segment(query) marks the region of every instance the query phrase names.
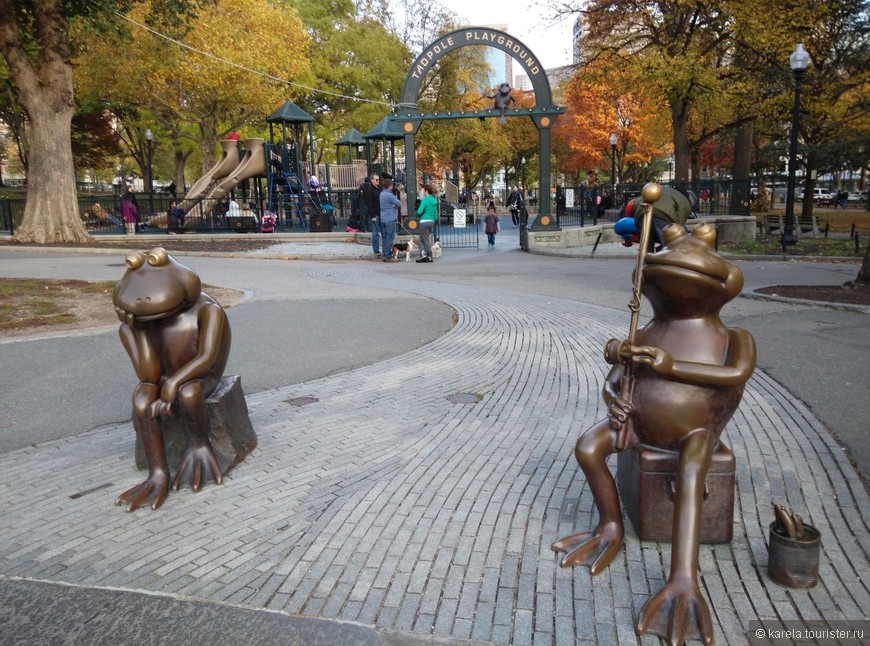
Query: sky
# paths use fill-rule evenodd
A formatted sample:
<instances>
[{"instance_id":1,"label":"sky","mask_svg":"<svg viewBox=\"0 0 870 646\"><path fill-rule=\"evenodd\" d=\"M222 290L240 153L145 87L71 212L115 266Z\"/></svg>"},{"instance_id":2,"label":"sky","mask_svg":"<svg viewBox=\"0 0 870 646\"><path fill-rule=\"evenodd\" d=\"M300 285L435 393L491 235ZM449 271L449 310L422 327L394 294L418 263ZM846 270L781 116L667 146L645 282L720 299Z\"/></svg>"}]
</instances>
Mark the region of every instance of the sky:
<instances>
[{"instance_id":1,"label":"sky","mask_svg":"<svg viewBox=\"0 0 870 646\"><path fill-rule=\"evenodd\" d=\"M536 2L516 0L440 0L446 7L459 17L467 20L467 25L480 26L504 24L508 26L506 31L520 40L541 62L545 68L558 67L572 63L572 27L576 16L571 16L556 22L551 17L552 13L545 2Z\"/></svg>"}]
</instances>

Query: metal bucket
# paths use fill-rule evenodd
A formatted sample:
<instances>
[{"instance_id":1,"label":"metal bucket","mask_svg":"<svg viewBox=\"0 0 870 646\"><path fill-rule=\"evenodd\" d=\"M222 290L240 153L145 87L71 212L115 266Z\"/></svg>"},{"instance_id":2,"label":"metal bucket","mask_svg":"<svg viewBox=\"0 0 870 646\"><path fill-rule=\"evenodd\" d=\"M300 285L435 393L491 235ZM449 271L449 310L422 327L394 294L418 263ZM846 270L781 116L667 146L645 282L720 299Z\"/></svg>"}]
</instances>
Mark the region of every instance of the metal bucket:
<instances>
[{"instance_id":1,"label":"metal bucket","mask_svg":"<svg viewBox=\"0 0 870 646\"><path fill-rule=\"evenodd\" d=\"M820 532L812 526L804 524L803 529L805 536L800 540L781 535L773 529L778 524L774 522L770 524L769 535L769 552L768 573L771 579L781 585L793 588L811 588L817 584L821 541Z\"/></svg>"}]
</instances>

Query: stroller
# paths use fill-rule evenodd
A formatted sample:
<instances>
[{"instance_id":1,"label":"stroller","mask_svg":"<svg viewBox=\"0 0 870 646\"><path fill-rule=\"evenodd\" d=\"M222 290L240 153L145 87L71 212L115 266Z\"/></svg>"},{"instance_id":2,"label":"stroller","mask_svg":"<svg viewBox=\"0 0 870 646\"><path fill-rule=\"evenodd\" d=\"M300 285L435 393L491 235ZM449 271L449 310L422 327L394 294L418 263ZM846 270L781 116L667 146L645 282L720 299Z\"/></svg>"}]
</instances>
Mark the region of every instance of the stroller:
<instances>
[{"instance_id":1,"label":"stroller","mask_svg":"<svg viewBox=\"0 0 870 646\"><path fill-rule=\"evenodd\" d=\"M276 219L275 215L267 211L263 216L261 221L260 230L261 233L274 233L276 225Z\"/></svg>"}]
</instances>

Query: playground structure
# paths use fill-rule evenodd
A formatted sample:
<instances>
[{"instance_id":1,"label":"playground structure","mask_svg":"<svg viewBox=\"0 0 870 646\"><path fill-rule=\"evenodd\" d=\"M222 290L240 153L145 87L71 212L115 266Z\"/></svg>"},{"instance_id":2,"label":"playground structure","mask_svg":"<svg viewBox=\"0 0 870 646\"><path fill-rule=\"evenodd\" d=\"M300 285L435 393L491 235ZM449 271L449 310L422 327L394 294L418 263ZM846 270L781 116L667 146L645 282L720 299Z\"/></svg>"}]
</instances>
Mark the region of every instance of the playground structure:
<instances>
[{"instance_id":1,"label":"playground structure","mask_svg":"<svg viewBox=\"0 0 870 646\"><path fill-rule=\"evenodd\" d=\"M409 211L402 225L412 234L419 223L413 211L420 179L417 172L415 135L424 121L498 117L502 123L506 117L530 118L539 132L538 175L541 187L550 185L550 130L565 108L554 105L548 78L537 60L523 44L508 34L491 28L466 28L450 33L433 43L420 54L407 75L399 104L370 131L363 135L352 130L336 144L347 145L351 171L341 178L362 180L369 173L390 173L404 189ZM233 163L239 156L226 149L236 144L225 142L224 155L214 168L196 182L182 203L186 211L185 228L193 228L210 218L221 228L230 223L221 212L222 200L240 184L244 195L249 180L253 179L254 209L261 216L270 213L276 215L279 229L308 228L312 231L331 231L336 222L330 192L337 187L330 182L328 165L325 176L317 171L314 158L313 117L288 100L268 117L270 141L247 139L245 155L232 170ZM514 58L528 74L535 96L533 108L519 108L501 105L486 110L425 113L418 108L422 79L435 62L459 47L481 45L482 41ZM560 230L558 221L551 217L550 199L539 203L539 215L531 226L536 230ZM354 182L346 189L352 217L360 214L355 192L359 185ZM365 174L356 175L362 164L353 164L353 150L360 152L366 150ZM396 161L396 141L404 144L404 168L398 171ZM527 249L526 224L520 230L521 247ZM307 124L308 143L303 147L302 128ZM360 217L360 223L367 228L370 224L370 218ZM304 148L309 158L304 164L299 150ZM308 181L312 174L318 175L318 183ZM378 164L372 158L373 150L379 156ZM259 179L264 177L266 181L265 192ZM276 137L276 126L280 126L280 137ZM458 203L458 188L454 200Z\"/></svg>"},{"instance_id":2,"label":"playground structure","mask_svg":"<svg viewBox=\"0 0 870 646\"><path fill-rule=\"evenodd\" d=\"M309 185L312 169L317 172L312 159L310 164L303 164L299 153L301 145L301 124L308 123L309 151L313 151L313 137L309 125L315 120L288 100L266 120L270 127L270 143L261 138L244 139L243 154L238 138L227 138L221 142L222 152L216 164L194 183L182 201L181 207L185 212L184 229L224 229L248 231L257 230L263 217L273 217L287 229L296 226L313 231L331 231L334 223L328 188ZM242 192L242 201L251 205L255 218L243 218L228 210L229 202L239 187ZM280 124L280 136L276 136L275 124Z\"/></svg>"},{"instance_id":3,"label":"playground structure","mask_svg":"<svg viewBox=\"0 0 870 646\"><path fill-rule=\"evenodd\" d=\"M217 163L195 183L183 200L181 207L186 213L185 228L191 229L201 227L206 224L208 228L215 228L215 218L222 215L219 205L238 185L249 179L262 176L265 172L264 140L257 138L245 139L245 153L239 162L240 153L237 139L228 139L221 142L223 152ZM227 225L231 228L255 228L257 223L243 222L241 218L233 218L239 221Z\"/></svg>"}]
</instances>

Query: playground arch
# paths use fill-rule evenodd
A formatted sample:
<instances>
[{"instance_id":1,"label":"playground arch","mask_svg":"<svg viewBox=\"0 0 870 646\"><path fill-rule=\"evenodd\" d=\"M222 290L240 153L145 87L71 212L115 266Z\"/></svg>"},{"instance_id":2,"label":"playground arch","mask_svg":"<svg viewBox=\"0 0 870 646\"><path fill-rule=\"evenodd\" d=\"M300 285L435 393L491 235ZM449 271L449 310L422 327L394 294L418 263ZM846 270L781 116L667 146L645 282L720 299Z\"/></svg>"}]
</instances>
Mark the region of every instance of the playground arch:
<instances>
[{"instance_id":1,"label":"playground arch","mask_svg":"<svg viewBox=\"0 0 870 646\"><path fill-rule=\"evenodd\" d=\"M549 198L550 174L550 131L557 117L565 112L565 107L554 106L549 81L542 66L536 56L520 41L507 33L487 27L466 27L443 35L425 48L410 67L403 86L400 105L390 117L404 134L406 159L406 174L411 180L406 183L408 204L416 203L416 174L415 135L424 120L500 117L502 112L494 109L479 111L424 113L418 109L417 104L423 79L439 59L459 48L467 46L487 46L501 50L514 58L525 71L529 78L535 94L535 104L533 108L509 108L504 111L504 117L526 116L532 119L539 132L539 192L540 196L539 225L557 228L550 215L551 202Z\"/></svg>"}]
</instances>

